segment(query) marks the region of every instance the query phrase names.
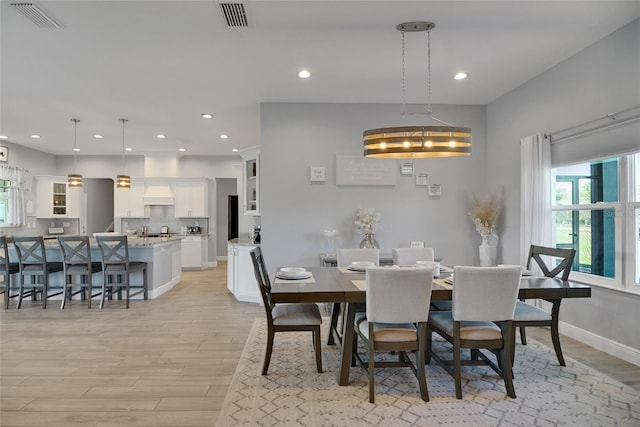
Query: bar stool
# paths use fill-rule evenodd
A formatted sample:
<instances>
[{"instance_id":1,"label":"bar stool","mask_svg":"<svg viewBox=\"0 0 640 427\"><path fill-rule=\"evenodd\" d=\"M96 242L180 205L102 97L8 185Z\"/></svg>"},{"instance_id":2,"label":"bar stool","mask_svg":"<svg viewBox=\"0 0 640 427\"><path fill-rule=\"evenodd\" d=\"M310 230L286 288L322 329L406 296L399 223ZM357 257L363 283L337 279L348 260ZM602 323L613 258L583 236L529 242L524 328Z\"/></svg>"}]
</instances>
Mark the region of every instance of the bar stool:
<instances>
[{"instance_id":1,"label":"bar stool","mask_svg":"<svg viewBox=\"0 0 640 427\"><path fill-rule=\"evenodd\" d=\"M42 236L37 236L33 237L14 237L13 239L19 260L19 271L20 283L17 307L19 310L24 296L30 296L35 300L38 293L42 293L42 309L46 308L47 299L54 296L62 294L62 289L52 294L49 294L49 275L58 272L63 271L63 266L62 262L48 262L46 259L46 253L44 244L44 240ZM31 288L25 295L25 276L29 276L31 283L27 285ZM41 283L38 283L38 278L41 278Z\"/></svg>"},{"instance_id":2,"label":"bar stool","mask_svg":"<svg viewBox=\"0 0 640 427\"><path fill-rule=\"evenodd\" d=\"M93 287L92 274L102 271L102 266L101 262L92 262L89 240L89 236L58 236L57 239L62 253L64 273L63 297L60 309L64 309L67 298L71 299L74 295L81 294L83 300L88 299L87 308L91 309L92 297L100 295L100 293L92 294ZM74 277L76 277L80 280L74 283Z\"/></svg>"},{"instance_id":3,"label":"bar stool","mask_svg":"<svg viewBox=\"0 0 640 427\"><path fill-rule=\"evenodd\" d=\"M147 286L147 263L137 261L133 262L129 261L128 242L126 236L96 236L96 240L101 253L102 263L103 280L102 293L100 307L102 310L106 296L112 298L115 289L120 300L122 290L126 291L126 308L129 308L129 302L131 297L143 293L144 299L148 299ZM143 286L130 286L130 274L135 272L142 272L143 280ZM135 293L131 293L131 288L140 288ZM113 280L109 284L109 279Z\"/></svg>"},{"instance_id":4,"label":"bar stool","mask_svg":"<svg viewBox=\"0 0 640 427\"><path fill-rule=\"evenodd\" d=\"M10 299L19 295L17 294L11 294L12 284L12 275L19 272L19 263L15 262L10 262L7 241L7 237L3 235L4 236L0 236L0 275L3 276L3 281L0 285L4 294L5 309L8 309Z\"/></svg>"}]
</instances>

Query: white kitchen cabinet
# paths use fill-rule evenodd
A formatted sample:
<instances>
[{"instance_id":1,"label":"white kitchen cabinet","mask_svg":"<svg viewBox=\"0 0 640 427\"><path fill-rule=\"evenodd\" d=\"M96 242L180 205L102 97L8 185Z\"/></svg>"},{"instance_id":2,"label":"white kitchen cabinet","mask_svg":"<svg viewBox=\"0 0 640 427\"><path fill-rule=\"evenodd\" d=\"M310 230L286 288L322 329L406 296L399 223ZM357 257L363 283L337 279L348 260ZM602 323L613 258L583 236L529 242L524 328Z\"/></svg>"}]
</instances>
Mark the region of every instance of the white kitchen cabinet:
<instances>
[{"instance_id":1,"label":"white kitchen cabinet","mask_svg":"<svg viewBox=\"0 0 640 427\"><path fill-rule=\"evenodd\" d=\"M259 147L254 147L239 151L243 159L243 193L242 197L243 201L243 210L245 215L258 216L260 215L260 170Z\"/></svg>"},{"instance_id":2,"label":"white kitchen cabinet","mask_svg":"<svg viewBox=\"0 0 640 427\"><path fill-rule=\"evenodd\" d=\"M208 251L208 237L199 235L187 235L181 240L182 244L182 270L189 269L201 270L206 269L207 265Z\"/></svg>"},{"instance_id":3,"label":"white kitchen cabinet","mask_svg":"<svg viewBox=\"0 0 640 427\"><path fill-rule=\"evenodd\" d=\"M61 177L57 178L49 177L36 177L36 216L39 218L78 218L80 214L80 195L83 190L82 188L74 189L69 189L65 180Z\"/></svg>"},{"instance_id":4,"label":"white kitchen cabinet","mask_svg":"<svg viewBox=\"0 0 640 427\"><path fill-rule=\"evenodd\" d=\"M175 200L175 217L192 217L203 218L208 216L208 184L205 180L200 182L186 182L174 183L173 189Z\"/></svg>"},{"instance_id":5,"label":"white kitchen cabinet","mask_svg":"<svg viewBox=\"0 0 640 427\"><path fill-rule=\"evenodd\" d=\"M235 297L239 301L261 303L261 299L257 282L255 278L253 266L250 255L250 251L257 247L257 245L245 244L239 244L228 242L227 276L227 286L229 290Z\"/></svg>"},{"instance_id":6,"label":"white kitchen cabinet","mask_svg":"<svg viewBox=\"0 0 640 427\"><path fill-rule=\"evenodd\" d=\"M145 187L144 186L144 182L138 181L131 181L131 189L121 189L116 187L114 182L114 217L145 217L144 201L143 200Z\"/></svg>"}]
</instances>

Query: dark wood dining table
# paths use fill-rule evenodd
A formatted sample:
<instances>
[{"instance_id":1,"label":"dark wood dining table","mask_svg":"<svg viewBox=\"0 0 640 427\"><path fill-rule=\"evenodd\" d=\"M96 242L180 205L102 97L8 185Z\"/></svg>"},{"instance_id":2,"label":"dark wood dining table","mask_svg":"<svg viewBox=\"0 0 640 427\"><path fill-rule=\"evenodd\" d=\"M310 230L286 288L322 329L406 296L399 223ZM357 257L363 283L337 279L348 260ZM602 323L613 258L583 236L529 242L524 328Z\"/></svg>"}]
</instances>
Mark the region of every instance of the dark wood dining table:
<instances>
[{"instance_id":1,"label":"dark wood dining table","mask_svg":"<svg viewBox=\"0 0 640 427\"><path fill-rule=\"evenodd\" d=\"M362 306L365 302L366 295L365 291L358 288L352 281L365 280L365 274L361 272L353 272L335 267L307 267L313 274L313 282L291 280L287 282L272 280L271 303L346 303L346 309L344 315L344 330L342 334L337 326L337 314L335 309L331 318L330 333L328 340L329 345L337 344L341 346L341 365L337 375L339 385L348 385L352 355L352 349L354 337L354 321L358 305ZM540 277L523 277L520 287L519 298L524 299L544 299L549 301L560 300L566 298L583 298L591 296L591 288L586 285L554 278ZM452 287L439 280L434 280L432 288L432 300L447 300L452 299Z\"/></svg>"}]
</instances>

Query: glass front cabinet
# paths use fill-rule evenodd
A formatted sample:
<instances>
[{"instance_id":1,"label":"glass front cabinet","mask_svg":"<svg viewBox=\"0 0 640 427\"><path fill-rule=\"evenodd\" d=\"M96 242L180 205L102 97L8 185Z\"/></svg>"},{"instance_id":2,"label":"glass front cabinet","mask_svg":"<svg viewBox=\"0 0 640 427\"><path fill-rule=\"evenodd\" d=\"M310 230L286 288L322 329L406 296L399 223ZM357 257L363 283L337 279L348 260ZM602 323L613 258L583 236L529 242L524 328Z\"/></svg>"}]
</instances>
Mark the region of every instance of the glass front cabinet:
<instances>
[{"instance_id":1,"label":"glass front cabinet","mask_svg":"<svg viewBox=\"0 0 640 427\"><path fill-rule=\"evenodd\" d=\"M260 169L259 160L259 147L252 147L241 151L241 155L243 159L243 206L244 214L247 215L260 216L260 184L259 173Z\"/></svg>"}]
</instances>

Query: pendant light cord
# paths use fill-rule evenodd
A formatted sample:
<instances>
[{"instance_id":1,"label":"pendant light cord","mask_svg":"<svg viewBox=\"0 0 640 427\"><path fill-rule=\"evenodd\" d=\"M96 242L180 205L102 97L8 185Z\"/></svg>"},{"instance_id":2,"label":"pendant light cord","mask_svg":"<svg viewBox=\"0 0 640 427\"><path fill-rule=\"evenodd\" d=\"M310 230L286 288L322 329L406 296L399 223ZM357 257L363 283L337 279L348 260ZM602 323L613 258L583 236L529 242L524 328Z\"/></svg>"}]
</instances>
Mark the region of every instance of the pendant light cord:
<instances>
[{"instance_id":1,"label":"pendant light cord","mask_svg":"<svg viewBox=\"0 0 640 427\"><path fill-rule=\"evenodd\" d=\"M121 118L122 124L122 175L126 174L125 173L125 124L128 120L124 118Z\"/></svg>"},{"instance_id":2,"label":"pendant light cord","mask_svg":"<svg viewBox=\"0 0 640 427\"><path fill-rule=\"evenodd\" d=\"M81 120L73 118L71 119L74 123L74 172L77 173L77 123Z\"/></svg>"}]
</instances>

